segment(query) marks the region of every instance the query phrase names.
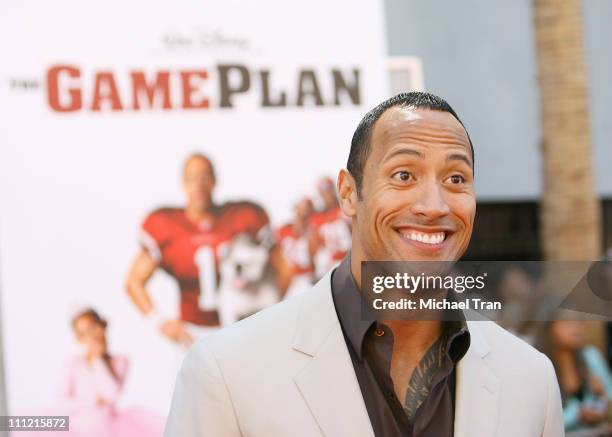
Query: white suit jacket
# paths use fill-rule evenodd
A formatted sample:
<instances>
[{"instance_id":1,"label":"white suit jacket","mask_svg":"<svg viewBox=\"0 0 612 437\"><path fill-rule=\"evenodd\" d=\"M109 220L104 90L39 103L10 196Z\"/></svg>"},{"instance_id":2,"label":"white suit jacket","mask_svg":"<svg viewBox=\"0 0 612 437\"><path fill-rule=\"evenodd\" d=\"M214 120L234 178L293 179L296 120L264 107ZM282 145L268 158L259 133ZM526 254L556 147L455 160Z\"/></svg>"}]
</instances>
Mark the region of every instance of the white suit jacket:
<instances>
[{"instance_id":1,"label":"white suit jacket","mask_svg":"<svg viewBox=\"0 0 612 437\"><path fill-rule=\"evenodd\" d=\"M196 343L187 354L179 374L164 437L375 437L334 306L329 273L309 291L273 306ZM456 397L454 433L456 437L560 437L564 435L559 389L551 362L542 354L492 322L468 322L471 339L471 346L456 367Z\"/></svg>"}]
</instances>

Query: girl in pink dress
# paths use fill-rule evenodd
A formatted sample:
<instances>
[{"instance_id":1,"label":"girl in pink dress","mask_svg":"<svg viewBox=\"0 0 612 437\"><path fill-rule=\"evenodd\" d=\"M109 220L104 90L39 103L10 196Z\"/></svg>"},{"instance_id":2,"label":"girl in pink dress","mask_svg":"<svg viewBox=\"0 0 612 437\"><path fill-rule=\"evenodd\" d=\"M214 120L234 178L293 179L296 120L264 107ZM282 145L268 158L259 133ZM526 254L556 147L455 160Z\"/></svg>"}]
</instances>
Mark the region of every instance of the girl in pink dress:
<instances>
[{"instance_id":1,"label":"girl in pink dress","mask_svg":"<svg viewBox=\"0 0 612 437\"><path fill-rule=\"evenodd\" d=\"M151 412L136 408L117 410L116 404L121 394L128 369L128 359L123 356L113 356L107 351L106 330L107 323L94 309L87 309L77 314L71 322L78 342L84 349L84 354L73 357L70 361L62 400L56 409L46 414L69 416L69 432L60 432L56 434L69 437L161 437L163 430L163 418ZM47 437L56 433L51 432L41 432L39 433L25 433L29 436L38 435Z\"/></svg>"}]
</instances>

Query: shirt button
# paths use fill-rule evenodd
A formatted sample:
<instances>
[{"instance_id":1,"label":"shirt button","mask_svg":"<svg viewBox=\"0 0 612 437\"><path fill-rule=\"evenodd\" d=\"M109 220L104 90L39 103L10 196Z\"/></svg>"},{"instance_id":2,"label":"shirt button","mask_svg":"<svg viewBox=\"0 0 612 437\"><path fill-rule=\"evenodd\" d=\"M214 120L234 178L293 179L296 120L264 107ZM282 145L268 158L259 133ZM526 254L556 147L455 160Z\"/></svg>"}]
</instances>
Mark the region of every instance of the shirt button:
<instances>
[{"instance_id":1,"label":"shirt button","mask_svg":"<svg viewBox=\"0 0 612 437\"><path fill-rule=\"evenodd\" d=\"M384 329L378 328L376 328L374 332L376 336L380 337L384 336L385 332Z\"/></svg>"}]
</instances>

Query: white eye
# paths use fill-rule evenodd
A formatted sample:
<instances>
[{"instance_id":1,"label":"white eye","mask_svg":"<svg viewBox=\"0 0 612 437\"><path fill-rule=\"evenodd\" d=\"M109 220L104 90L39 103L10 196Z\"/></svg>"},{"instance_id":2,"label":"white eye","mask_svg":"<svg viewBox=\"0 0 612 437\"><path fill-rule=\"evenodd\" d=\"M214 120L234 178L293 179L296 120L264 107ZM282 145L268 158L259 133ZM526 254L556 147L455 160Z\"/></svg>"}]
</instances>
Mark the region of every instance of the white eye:
<instances>
[{"instance_id":1,"label":"white eye","mask_svg":"<svg viewBox=\"0 0 612 437\"><path fill-rule=\"evenodd\" d=\"M465 182L465 178L462 176L458 174L455 174L446 179L448 180L447 181L453 185L457 185L461 184Z\"/></svg>"},{"instance_id":2,"label":"white eye","mask_svg":"<svg viewBox=\"0 0 612 437\"><path fill-rule=\"evenodd\" d=\"M392 178L398 181L405 182L406 182L412 179L412 175L410 172L406 171L398 171L392 175Z\"/></svg>"}]
</instances>

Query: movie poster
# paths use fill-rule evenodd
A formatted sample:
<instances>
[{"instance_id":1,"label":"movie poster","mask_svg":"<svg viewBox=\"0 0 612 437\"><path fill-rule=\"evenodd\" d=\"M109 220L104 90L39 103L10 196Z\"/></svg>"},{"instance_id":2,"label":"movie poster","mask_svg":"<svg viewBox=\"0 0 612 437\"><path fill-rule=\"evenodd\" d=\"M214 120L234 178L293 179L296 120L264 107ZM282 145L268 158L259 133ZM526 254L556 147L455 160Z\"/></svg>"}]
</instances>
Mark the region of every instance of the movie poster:
<instances>
[{"instance_id":1,"label":"movie poster","mask_svg":"<svg viewBox=\"0 0 612 437\"><path fill-rule=\"evenodd\" d=\"M118 416L113 435L156 435L169 407L175 376L185 351L192 342L292 294L303 292L320 274L338 261L350 246L350 227L335 205L334 180L346 160L353 131L365 111L387 96L382 6L380 1L362 0L299 3L268 0L255 2L223 1L182 2L144 1L94 3L71 0L49 2L26 0L0 6L0 55L9 61L0 63L0 283L2 294L2 328L9 414L71 412L71 425L86 427L104 421L111 410Z\"/></svg>"}]
</instances>

